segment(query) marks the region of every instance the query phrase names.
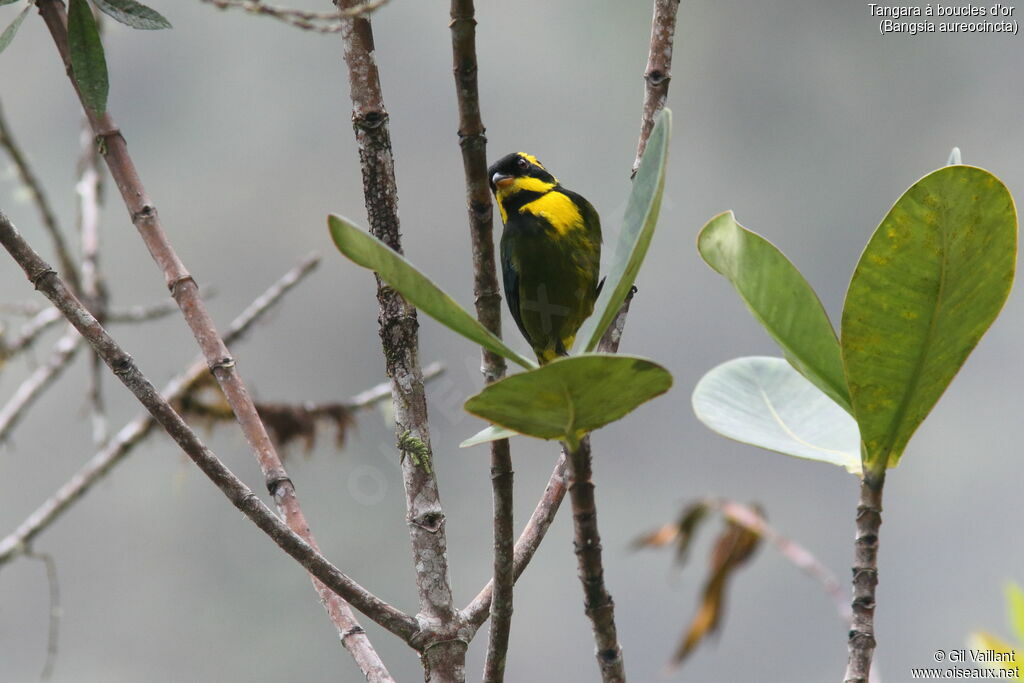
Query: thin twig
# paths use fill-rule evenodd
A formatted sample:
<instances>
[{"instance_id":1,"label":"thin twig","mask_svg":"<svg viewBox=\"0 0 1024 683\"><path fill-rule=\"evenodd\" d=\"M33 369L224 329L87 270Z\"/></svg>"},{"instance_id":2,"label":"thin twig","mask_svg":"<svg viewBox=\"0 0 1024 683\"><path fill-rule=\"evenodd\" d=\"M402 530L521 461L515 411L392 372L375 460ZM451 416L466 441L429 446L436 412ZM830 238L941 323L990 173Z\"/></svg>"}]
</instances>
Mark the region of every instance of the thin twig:
<instances>
[{"instance_id":1,"label":"thin twig","mask_svg":"<svg viewBox=\"0 0 1024 683\"><path fill-rule=\"evenodd\" d=\"M19 328L17 335L9 342L5 344L0 339L0 362L6 362L31 347L40 335L62 320L63 317L57 309L51 306L47 306L40 309ZM107 313L107 323L134 323L151 321L170 315L178 310L176 303L170 299L166 301L148 305L138 305L122 309L115 309Z\"/></svg>"},{"instance_id":2,"label":"thin twig","mask_svg":"<svg viewBox=\"0 0 1024 683\"><path fill-rule=\"evenodd\" d=\"M0 542L0 567L26 550L35 537L51 525L96 482L112 470L150 432L155 420L149 413L142 413L122 428L112 441L94 455L77 473L12 532ZM320 259L311 255L281 278L258 298L232 322L225 339L232 342L241 339L259 319L275 305L289 291L313 271ZM173 403L190 390L199 380L208 376L209 370L203 359L198 359L185 372L171 380L164 388L161 394L168 403ZM75 331L75 337L81 338ZM59 312L55 307L50 309Z\"/></svg>"},{"instance_id":3,"label":"thin twig","mask_svg":"<svg viewBox=\"0 0 1024 683\"><path fill-rule=\"evenodd\" d=\"M55 381L70 364L82 344L82 338L70 325L68 330L54 345L52 354L46 363L38 367L22 382L8 401L0 410L0 441L4 440L26 411Z\"/></svg>"},{"instance_id":4,"label":"thin twig","mask_svg":"<svg viewBox=\"0 0 1024 683\"><path fill-rule=\"evenodd\" d=\"M420 611L416 618L426 627L420 646L426 681L448 682L463 679L468 638L460 632L461 620L453 603L448 565L445 517L433 468L428 419L418 347L418 326L416 310L405 299L378 279L379 323L387 373L391 377L396 431L402 456L403 481L406 497L407 521L414 559ZM400 254L401 240L397 203L398 199L389 129L374 52L373 32L369 18L363 16L344 19L343 41L353 107L352 117L360 160L370 232ZM341 9L350 9L358 4L353 0L337 0Z\"/></svg>"},{"instance_id":5,"label":"thin twig","mask_svg":"<svg viewBox=\"0 0 1024 683\"><path fill-rule=\"evenodd\" d=\"M19 178L30 194L33 202L39 211L42 223L53 244L58 262L73 291L79 292L80 281L78 271L59 224L42 185L33 171L11 130L0 108L0 144L10 157L17 171Z\"/></svg>"},{"instance_id":6,"label":"thin twig","mask_svg":"<svg viewBox=\"0 0 1024 683\"><path fill-rule=\"evenodd\" d=\"M44 682L52 677L58 655L59 635L62 612L58 577L56 563L51 554L34 551L25 552L27 557L41 561L45 565L50 605L48 623L47 654L40 677Z\"/></svg>"},{"instance_id":7,"label":"thin twig","mask_svg":"<svg viewBox=\"0 0 1024 683\"><path fill-rule=\"evenodd\" d=\"M336 10L332 12L314 12L270 5L260 0L200 0L221 10L238 9L253 14L267 16L299 29L320 33L336 33L344 30L341 20L348 17L367 16L386 4L390 0L368 0L344 10Z\"/></svg>"},{"instance_id":8,"label":"thin twig","mask_svg":"<svg viewBox=\"0 0 1024 683\"><path fill-rule=\"evenodd\" d=\"M569 480L568 486L573 513L575 552L577 556L579 576L583 588L585 612L591 621L596 645L596 656L603 683L624 683L626 679L622 651L619 645L614 617L614 603L605 585L600 536L598 530L589 438L585 438L570 451L567 459Z\"/></svg>"},{"instance_id":9,"label":"thin twig","mask_svg":"<svg viewBox=\"0 0 1024 683\"><path fill-rule=\"evenodd\" d=\"M0 567L26 552L36 537L50 527L98 481L111 472L151 431L157 421L148 413L142 413L128 423L70 479L32 513L11 533L0 541ZM241 338L280 298L290 288L299 280L289 283L281 281L254 303L258 307L248 309L233 322L225 338L232 342ZM160 394L171 405L193 389L199 381L207 376L209 370L201 359L166 384ZM390 397L390 383L384 382L351 397L346 403L350 410L356 411L368 408L382 400ZM428 367L436 375L443 371L443 367L436 363Z\"/></svg>"},{"instance_id":10,"label":"thin twig","mask_svg":"<svg viewBox=\"0 0 1024 683\"><path fill-rule=\"evenodd\" d=\"M31 283L56 306L97 352L115 375L147 409L164 429L237 508L270 537L279 547L296 560L314 577L386 629L409 643L419 634L419 624L415 619L381 600L344 574L275 514L205 446L195 433L163 398L138 368L133 360L109 335L73 294L53 269L29 246L4 214L0 213L0 242L20 265ZM50 4L56 0L41 0Z\"/></svg>"},{"instance_id":11,"label":"thin twig","mask_svg":"<svg viewBox=\"0 0 1024 683\"><path fill-rule=\"evenodd\" d=\"M764 517L751 507L733 501L723 500L709 500L708 504L716 508L727 518L734 521L771 542L790 563L818 582L835 604L839 618L847 625L851 622L852 614L848 599L837 577L808 550L796 542L780 533L766 521Z\"/></svg>"},{"instance_id":12,"label":"thin twig","mask_svg":"<svg viewBox=\"0 0 1024 683\"><path fill-rule=\"evenodd\" d=\"M82 130L80 134L80 155L78 165L79 180L75 189L78 196L78 209L77 218L81 249L81 280L83 301L103 325L107 321L109 296L100 266L100 213L103 191L102 177L99 167L99 154L87 120L83 120ZM93 444L99 448L108 440L108 428L102 390L105 375L102 360L93 353L91 357L88 395L93 435ZM97 26L102 34L103 20L100 12L94 11Z\"/></svg>"},{"instance_id":13,"label":"thin twig","mask_svg":"<svg viewBox=\"0 0 1024 683\"><path fill-rule=\"evenodd\" d=\"M11 314L26 317L33 317L49 307L50 306L35 302L0 302L0 313Z\"/></svg>"},{"instance_id":14,"label":"thin twig","mask_svg":"<svg viewBox=\"0 0 1024 683\"><path fill-rule=\"evenodd\" d=\"M843 683L868 683L876 641L874 629L875 591L878 581L878 571L877 558L882 508L882 495L885 477L885 464L877 471L866 471L861 484L856 520L855 558L853 568L852 622L848 639L849 659Z\"/></svg>"},{"instance_id":15,"label":"thin twig","mask_svg":"<svg viewBox=\"0 0 1024 683\"><path fill-rule=\"evenodd\" d=\"M290 529L318 554L316 542L296 496L294 487L276 451L230 354L199 294L197 285L168 240L155 206L150 200L128 152L126 141L109 112L98 115L81 102L96 138L103 140L102 150L104 158L121 194L132 221L163 274L172 295L179 306L228 402L236 416L246 438L259 463L267 488ZM342 601L322 584L313 579L314 587L341 636L342 642L362 666L361 658L378 659L367 639ZM38 0L37 5L64 63L69 77L72 73L67 30L67 16L60 0Z\"/></svg>"},{"instance_id":16,"label":"thin twig","mask_svg":"<svg viewBox=\"0 0 1024 683\"><path fill-rule=\"evenodd\" d=\"M114 308L107 312L107 320L110 324L147 322L160 319L178 311L178 307L172 298L168 300L146 305L136 305L121 309ZM201 292L209 298L211 294L205 288L201 288Z\"/></svg>"},{"instance_id":17,"label":"thin twig","mask_svg":"<svg viewBox=\"0 0 1024 683\"><path fill-rule=\"evenodd\" d=\"M657 115L666 105L671 77L671 68L674 37L680 0L655 0L652 22L651 39L651 47L644 76L645 86L641 131L636 157L632 167L632 175L635 176Z\"/></svg>"},{"instance_id":18,"label":"thin twig","mask_svg":"<svg viewBox=\"0 0 1024 683\"><path fill-rule=\"evenodd\" d=\"M365 408L380 402L386 398L391 398L391 381L384 381L351 397L347 402L348 407L353 410ZM429 381L441 375L445 371L444 364L434 361L423 368L423 381Z\"/></svg>"},{"instance_id":19,"label":"thin twig","mask_svg":"<svg viewBox=\"0 0 1024 683\"><path fill-rule=\"evenodd\" d=\"M40 335L58 322L63 319L59 311L52 307L48 307L39 311L21 326L17 336L13 338L11 342L4 344L0 341L0 360L7 361L31 346Z\"/></svg>"},{"instance_id":20,"label":"thin twig","mask_svg":"<svg viewBox=\"0 0 1024 683\"><path fill-rule=\"evenodd\" d=\"M494 250L492 201L487 177L486 140L480 109L476 50L475 11L473 0L452 0L450 9L454 75L459 114L459 139L466 181L468 217L474 266L474 290L477 319L500 339L501 333L501 297L498 285ZM509 441L504 439L490 443L493 508L493 593L490 612L491 617L483 679L487 683L499 683L504 677L513 609L514 563L513 470ZM506 369L503 357L484 349L482 367L485 383L491 383L504 376Z\"/></svg>"}]
</instances>

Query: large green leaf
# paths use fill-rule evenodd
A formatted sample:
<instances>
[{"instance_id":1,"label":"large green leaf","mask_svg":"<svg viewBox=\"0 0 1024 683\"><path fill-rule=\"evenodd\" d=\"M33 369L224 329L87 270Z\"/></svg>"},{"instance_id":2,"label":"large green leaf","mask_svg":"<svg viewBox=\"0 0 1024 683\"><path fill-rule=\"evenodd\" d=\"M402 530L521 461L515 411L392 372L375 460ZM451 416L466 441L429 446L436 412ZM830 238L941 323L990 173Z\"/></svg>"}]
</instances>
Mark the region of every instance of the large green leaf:
<instances>
[{"instance_id":1,"label":"large green leaf","mask_svg":"<svg viewBox=\"0 0 1024 683\"><path fill-rule=\"evenodd\" d=\"M709 428L731 439L788 455L840 465L856 475L861 472L860 439L856 423L852 417L783 359L771 357L742 357L721 364L704 375L695 388L692 398L694 413Z\"/></svg>"},{"instance_id":2,"label":"large green leaf","mask_svg":"<svg viewBox=\"0 0 1024 683\"><path fill-rule=\"evenodd\" d=\"M109 88L107 68L104 51L94 16L87 0L70 0L68 7L68 37L73 76L86 107L97 115L105 113Z\"/></svg>"},{"instance_id":3,"label":"large green leaf","mask_svg":"<svg viewBox=\"0 0 1024 683\"><path fill-rule=\"evenodd\" d=\"M5 29L0 36L0 54L10 45L29 11L34 6L30 4L25 7Z\"/></svg>"},{"instance_id":4,"label":"large green leaf","mask_svg":"<svg viewBox=\"0 0 1024 683\"><path fill-rule=\"evenodd\" d=\"M666 108L659 113L632 185L632 189L628 199L622 227L609 271L594 309L595 313L584 324L575 338L585 340L584 352L589 352L595 349L632 288L651 241L656 226L663 193L671 127L671 111Z\"/></svg>"},{"instance_id":5,"label":"large green leaf","mask_svg":"<svg viewBox=\"0 0 1024 683\"><path fill-rule=\"evenodd\" d=\"M795 266L769 241L738 224L732 212L728 211L711 219L698 236L698 249L706 262L731 282L752 313L779 345L789 362L802 374L846 410L852 412L845 380L839 343L834 330L816 293Z\"/></svg>"},{"instance_id":6,"label":"large green leaf","mask_svg":"<svg viewBox=\"0 0 1024 683\"><path fill-rule=\"evenodd\" d=\"M459 334L491 351L528 369L536 367L536 363L520 355L508 347L464 309L457 302L401 256L378 239L342 217L331 215L328 219L328 225L333 241L341 253L359 265L377 272L381 279L396 290L412 305Z\"/></svg>"},{"instance_id":7,"label":"large green leaf","mask_svg":"<svg viewBox=\"0 0 1024 683\"><path fill-rule=\"evenodd\" d=\"M673 382L668 371L654 362L636 357L606 354L587 354L558 359L531 371L511 376L486 386L481 392L466 401L465 407L468 412L525 435L546 439L559 439L574 445L585 434L621 418L643 403L667 391Z\"/></svg>"},{"instance_id":8,"label":"large green leaf","mask_svg":"<svg viewBox=\"0 0 1024 683\"><path fill-rule=\"evenodd\" d=\"M93 0L94 4L103 12L117 21L135 29L148 30L168 29L172 27L168 20L155 10L134 0Z\"/></svg>"},{"instance_id":9,"label":"large green leaf","mask_svg":"<svg viewBox=\"0 0 1024 683\"><path fill-rule=\"evenodd\" d=\"M1001 309L1009 293L1014 275L1017 245L1017 219L1012 196L1000 180L988 172L968 165L947 166L924 177L902 195L875 231L859 261L848 290L843 312L841 345L853 409L863 438L865 471L896 465L914 431L923 421Z\"/></svg>"}]
</instances>

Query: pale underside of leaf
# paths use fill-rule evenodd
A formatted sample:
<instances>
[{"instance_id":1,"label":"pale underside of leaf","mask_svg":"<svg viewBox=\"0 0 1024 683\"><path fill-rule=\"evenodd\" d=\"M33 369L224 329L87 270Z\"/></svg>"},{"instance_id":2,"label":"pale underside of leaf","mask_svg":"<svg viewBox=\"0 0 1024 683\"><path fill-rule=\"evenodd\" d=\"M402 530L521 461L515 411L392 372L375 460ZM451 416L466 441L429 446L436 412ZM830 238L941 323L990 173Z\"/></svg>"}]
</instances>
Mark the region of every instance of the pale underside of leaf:
<instances>
[{"instance_id":1,"label":"pale underside of leaf","mask_svg":"<svg viewBox=\"0 0 1024 683\"><path fill-rule=\"evenodd\" d=\"M859 433L852 417L793 368L785 359L769 357L745 357L729 361L711 370L700 380L693 394L693 408L698 418L713 430L731 439L788 455L825 462L843 467L855 475L860 473Z\"/></svg>"}]
</instances>

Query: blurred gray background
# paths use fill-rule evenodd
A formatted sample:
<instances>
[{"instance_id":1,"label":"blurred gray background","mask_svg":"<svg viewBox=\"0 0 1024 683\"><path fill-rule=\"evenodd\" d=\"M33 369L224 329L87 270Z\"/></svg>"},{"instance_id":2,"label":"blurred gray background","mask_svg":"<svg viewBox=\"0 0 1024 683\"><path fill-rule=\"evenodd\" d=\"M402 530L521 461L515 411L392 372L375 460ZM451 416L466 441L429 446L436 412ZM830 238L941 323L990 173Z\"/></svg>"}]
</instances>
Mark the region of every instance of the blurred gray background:
<instances>
[{"instance_id":1,"label":"blurred gray background","mask_svg":"<svg viewBox=\"0 0 1024 683\"><path fill-rule=\"evenodd\" d=\"M710 493L763 504L777 529L802 543L846 582L851 561L857 481L840 468L795 460L724 440L693 417L688 395L704 371L735 356L779 353L727 284L701 262L693 244L705 220L725 209L779 245L811 281L836 321L851 271L872 229L903 190L961 146L965 162L987 167L1024 197L1022 39L1004 35L880 36L865 2L732 2L682 2L669 101L676 117L665 205L621 348L665 362L677 380L672 392L595 436L595 465L607 572L632 681L656 681L694 610L714 529L706 529L686 571L674 569L671 552L630 552L635 535L673 519L685 501ZM366 221L340 38L300 32L268 19L218 11L194 1L150 0L176 26L171 32L138 32L107 22L111 106L173 241L197 279L220 290L210 305L221 326L310 249L324 253L324 265L234 354L255 395L266 400L341 400L383 379L372 277L333 252L324 223L328 211ZM356 681L362 678L338 642L303 573L230 505L165 438L153 437L36 543L59 561L64 618L55 681ZM930 666L934 650L964 647L968 632L983 627L1009 638L1003 607L1003 582L1024 577L1020 542L1021 340L1024 306L1018 291L911 444L902 465L889 478L881 540L877 667L886 682L910 680L909 668ZM514 149L530 151L601 211L612 246L637 141L651 2L480 2L478 39L482 104L491 160ZM446 1L394 0L373 19L378 57L394 142L406 254L466 306L471 305L471 274ZM296 452L289 468L326 556L371 589L409 612L416 606L393 433L381 413L365 413L342 452L326 436L307 460ZM846 661L846 629L819 587L766 546L732 583L723 631L670 680L790 682L839 681ZM474 596L490 574L490 493L487 448L457 449L482 423L461 413L461 401L480 387L477 350L430 320L421 322L422 359L444 361L449 371L429 388L435 461L446 506L452 576L459 605ZM590 626L584 616L565 509L517 589L508 678L512 681L596 681ZM49 37L35 14L0 61L2 105L67 226L71 226L80 113ZM90 456L85 354L0 448L0 535L9 532ZM34 681L45 659L48 596L42 565L22 559L0 570L0 680ZM145 304L167 296L163 282L113 192L104 217L104 260L115 305ZM193 340L179 317L115 331L149 376L160 384L196 355ZM515 441L517 528L531 511L555 460L553 444ZM228 426L208 435L210 446L255 489L263 482L239 432ZM35 245L52 256L35 214L8 172L0 185L0 205ZM414 653L364 619L376 645L399 681L420 679ZM6 302L37 298L7 256L0 260L0 298ZM124 389L107 381L113 428L139 411ZM0 374L3 401L31 368L23 358ZM482 631L470 651L469 678L479 679L486 637ZM526 349L506 314L506 334L517 348ZM19 5L0 8L0 24L13 19ZM45 360L56 331L35 352Z\"/></svg>"}]
</instances>

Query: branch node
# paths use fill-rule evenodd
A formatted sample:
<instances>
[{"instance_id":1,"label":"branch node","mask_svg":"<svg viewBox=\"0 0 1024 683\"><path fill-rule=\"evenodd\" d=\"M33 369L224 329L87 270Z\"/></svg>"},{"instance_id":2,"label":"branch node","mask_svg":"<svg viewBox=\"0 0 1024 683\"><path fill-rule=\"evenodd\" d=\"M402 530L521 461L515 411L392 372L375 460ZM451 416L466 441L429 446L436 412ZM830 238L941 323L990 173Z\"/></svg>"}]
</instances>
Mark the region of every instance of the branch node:
<instances>
[{"instance_id":1,"label":"branch node","mask_svg":"<svg viewBox=\"0 0 1024 683\"><path fill-rule=\"evenodd\" d=\"M412 518L412 523L421 528L433 534L437 533L443 528L445 520L445 516L442 511L434 510Z\"/></svg>"},{"instance_id":2,"label":"branch node","mask_svg":"<svg viewBox=\"0 0 1024 683\"><path fill-rule=\"evenodd\" d=\"M292 488L293 484L289 477L280 475L267 480L266 484L268 491L271 496L276 498L278 493L282 486L286 485Z\"/></svg>"},{"instance_id":3,"label":"branch node","mask_svg":"<svg viewBox=\"0 0 1024 683\"><path fill-rule=\"evenodd\" d=\"M176 291L179 286L191 282L194 286L195 284L194 278L190 274L186 273L186 274L173 279L168 282L168 288L173 296L176 296L177 292Z\"/></svg>"},{"instance_id":4,"label":"branch node","mask_svg":"<svg viewBox=\"0 0 1024 683\"><path fill-rule=\"evenodd\" d=\"M145 220L149 220L155 218L157 214L156 207L147 203L131 215L132 224L136 224L140 221Z\"/></svg>"},{"instance_id":5,"label":"branch node","mask_svg":"<svg viewBox=\"0 0 1024 683\"><path fill-rule=\"evenodd\" d=\"M111 365L111 368L114 374L120 378L124 378L131 374L134 370L134 362L131 356L126 353L122 353Z\"/></svg>"},{"instance_id":6,"label":"branch node","mask_svg":"<svg viewBox=\"0 0 1024 683\"><path fill-rule=\"evenodd\" d=\"M215 373L219 370L227 370L235 367L235 360L229 356L225 356L210 363L209 366L210 370Z\"/></svg>"},{"instance_id":7,"label":"branch node","mask_svg":"<svg viewBox=\"0 0 1024 683\"><path fill-rule=\"evenodd\" d=\"M35 289L39 291L41 281L45 278L51 275L56 275L56 271L47 264L43 263L39 270L30 274L29 279Z\"/></svg>"},{"instance_id":8,"label":"branch node","mask_svg":"<svg viewBox=\"0 0 1024 683\"><path fill-rule=\"evenodd\" d=\"M355 113L353 115L353 125L357 130L372 131L378 129L389 120L389 115L384 109Z\"/></svg>"},{"instance_id":9,"label":"branch node","mask_svg":"<svg viewBox=\"0 0 1024 683\"><path fill-rule=\"evenodd\" d=\"M645 80L652 86L656 87L668 82L671 78L671 75L665 72L656 69L645 74Z\"/></svg>"},{"instance_id":10,"label":"branch node","mask_svg":"<svg viewBox=\"0 0 1024 683\"><path fill-rule=\"evenodd\" d=\"M358 624L340 633L340 639L343 643L348 637L356 635L365 634L365 630Z\"/></svg>"}]
</instances>

